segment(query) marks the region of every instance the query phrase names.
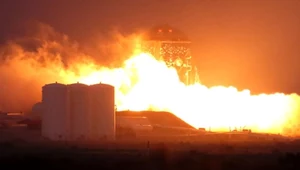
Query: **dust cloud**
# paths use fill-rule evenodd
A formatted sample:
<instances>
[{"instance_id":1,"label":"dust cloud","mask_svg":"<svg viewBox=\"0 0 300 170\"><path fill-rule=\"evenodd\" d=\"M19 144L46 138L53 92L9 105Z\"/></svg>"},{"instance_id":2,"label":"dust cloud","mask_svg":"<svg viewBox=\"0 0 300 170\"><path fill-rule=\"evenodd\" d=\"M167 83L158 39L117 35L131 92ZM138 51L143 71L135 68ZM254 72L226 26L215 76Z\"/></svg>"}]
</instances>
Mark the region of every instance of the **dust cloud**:
<instances>
[{"instance_id":1,"label":"dust cloud","mask_svg":"<svg viewBox=\"0 0 300 170\"><path fill-rule=\"evenodd\" d=\"M55 82L67 83L66 76L74 76L82 74L80 67L82 65L88 65L93 62L93 67L114 67L121 64L130 54L133 48L132 42L136 36L130 35L126 37L114 30L105 35L96 35L89 43L81 45L77 42L71 40L68 36L57 31L49 25L36 22L24 28L24 35L8 40L4 45L0 46L0 110L9 112L12 111L21 111L26 112L30 111L33 104L41 100L41 87L45 84Z\"/></svg>"}]
</instances>

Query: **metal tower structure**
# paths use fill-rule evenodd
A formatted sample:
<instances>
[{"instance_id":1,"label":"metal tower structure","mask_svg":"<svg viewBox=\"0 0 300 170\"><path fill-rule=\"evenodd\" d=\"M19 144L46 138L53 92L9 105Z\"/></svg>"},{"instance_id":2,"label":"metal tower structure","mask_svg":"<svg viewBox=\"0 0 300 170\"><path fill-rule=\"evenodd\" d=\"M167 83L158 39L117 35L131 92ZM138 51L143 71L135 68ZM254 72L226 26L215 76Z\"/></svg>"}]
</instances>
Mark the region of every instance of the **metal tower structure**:
<instances>
[{"instance_id":1,"label":"metal tower structure","mask_svg":"<svg viewBox=\"0 0 300 170\"><path fill-rule=\"evenodd\" d=\"M198 78L195 77L199 75L194 71L197 71L196 67L193 67L191 61L192 57L191 52L191 42L185 34L179 30L168 25L157 26L152 28L147 34L142 44L143 51L151 53L154 56L160 59L165 61L166 65L170 67L174 67L177 71L182 82L188 85L196 82ZM194 78L190 75L193 70Z\"/></svg>"}]
</instances>

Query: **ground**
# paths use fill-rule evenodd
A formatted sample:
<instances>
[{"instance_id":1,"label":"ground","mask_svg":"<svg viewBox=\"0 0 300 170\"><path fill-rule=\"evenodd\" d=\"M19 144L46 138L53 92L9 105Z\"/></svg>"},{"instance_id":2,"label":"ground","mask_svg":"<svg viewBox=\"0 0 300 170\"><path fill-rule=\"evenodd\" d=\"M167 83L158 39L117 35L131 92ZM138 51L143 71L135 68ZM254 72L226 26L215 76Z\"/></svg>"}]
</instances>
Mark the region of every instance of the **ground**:
<instances>
[{"instance_id":1,"label":"ground","mask_svg":"<svg viewBox=\"0 0 300 170\"><path fill-rule=\"evenodd\" d=\"M17 167L27 167L43 169L64 168L91 169L118 169L122 168L131 169L156 169L221 169L261 169L265 170L272 169L300 169L300 155L296 154L300 151L300 141L282 141L238 142L222 141L216 142L184 141L180 142L176 141L153 141L139 140L91 143L81 143L51 142L42 139L37 130L16 129L12 129L0 130L0 165L3 167L9 166L10 168Z\"/></svg>"}]
</instances>

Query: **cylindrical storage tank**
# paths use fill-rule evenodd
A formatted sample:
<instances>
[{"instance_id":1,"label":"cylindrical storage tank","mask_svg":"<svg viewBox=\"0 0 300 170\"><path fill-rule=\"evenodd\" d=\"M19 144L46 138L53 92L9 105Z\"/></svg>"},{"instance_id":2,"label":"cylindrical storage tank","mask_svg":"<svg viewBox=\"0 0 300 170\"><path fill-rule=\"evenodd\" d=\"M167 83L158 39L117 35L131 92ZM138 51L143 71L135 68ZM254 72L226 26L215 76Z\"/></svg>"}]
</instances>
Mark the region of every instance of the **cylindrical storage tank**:
<instances>
[{"instance_id":1,"label":"cylindrical storage tank","mask_svg":"<svg viewBox=\"0 0 300 170\"><path fill-rule=\"evenodd\" d=\"M70 104L71 124L71 138L74 140L85 140L89 139L90 135L90 119L91 119L89 115L90 114L89 109L89 96L88 85L83 84L79 83L75 83L77 84L72 84L68 86L69 90Z\"/></svg>"},{"instance_id":2,"label":"cylindrical storage tank","mask_svg":"<svg viewBox=\"0 0 300 170\"><path fill-rule=\"evenodd\" d=\"M92 135L93 139L98 140L103 139L110 140L114 140L115 138L115 128L116 130L115 123L115 91L114 86L109 85L105 84L97 84L89 86L90 98L90 110L92 118L92 125Z\"/></svg>"},{"instance_id":3,"label":"cylindrical storage tank","mask_svg":"<svg viewBox=\"0 0 300 170\"><path fill-rule=\"evenodd\" d=\"M31 113L30 118L36 120L40 120L43 112L43 107L42 102L38 102L40 103L37 103L33 105Z\"/></svg>"},{"instance_id":4,"label":"cylindrical storage tank","mask_svg":"<svg viewBox=\"0 0 300 170\"><path fill-rule=\"evenodd\" d=\"M53 83L55 84L48 84L42 87L42 100L43 106L42 121L42 134L43 136L52 140L67 140L69 136L69 109L68 90L66 85L57 83Z\"/></svg>"}]
</instances>

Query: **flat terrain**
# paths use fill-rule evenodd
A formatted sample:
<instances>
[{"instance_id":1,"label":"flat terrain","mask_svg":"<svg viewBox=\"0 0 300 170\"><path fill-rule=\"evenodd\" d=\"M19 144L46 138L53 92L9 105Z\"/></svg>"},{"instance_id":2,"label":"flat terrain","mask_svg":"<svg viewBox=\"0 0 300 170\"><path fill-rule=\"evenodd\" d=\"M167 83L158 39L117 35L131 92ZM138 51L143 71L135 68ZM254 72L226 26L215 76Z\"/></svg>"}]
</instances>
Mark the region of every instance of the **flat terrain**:
<instances>
[{"instance_id":1,"label":"flat terrain","mask_svg":"<svg viewBox=\"0 0 300 170\"><path fill-rule=\"evenodd\" d=\"M252 142L215 140L210 142L201 142L201 140L193 141L186 141L182 138L182 142L161 139L161 141L148 141L140 139L113 142L81 143L51 142L41 138L38 131L26 130L20 128L0 130L0 166L12 168L16 167L25 168L54 169L52 168L85 169L154 169L201 169L205 170L212 169L257 169L269 170L278 169L300 169L300 155L296 154L300 151L300 141L295 140L291 141L254 141Z\"/></svg>"}]
</instances>

